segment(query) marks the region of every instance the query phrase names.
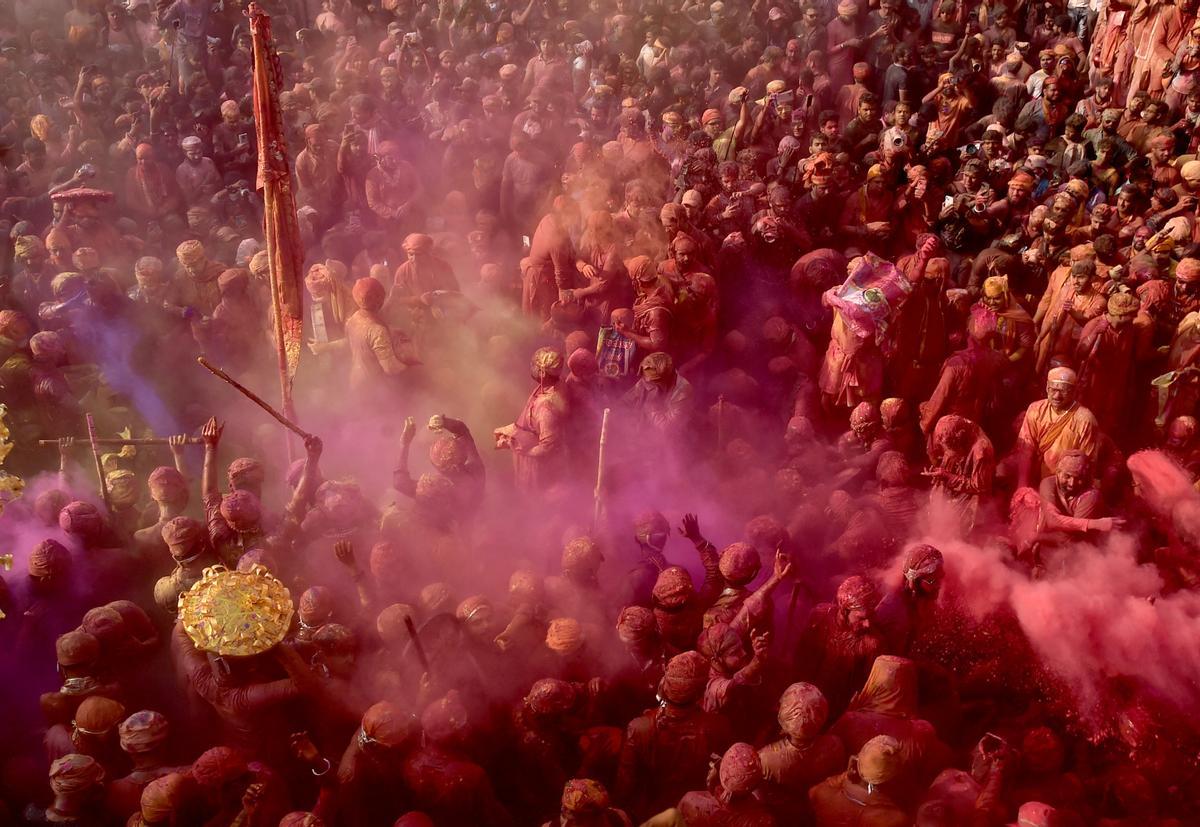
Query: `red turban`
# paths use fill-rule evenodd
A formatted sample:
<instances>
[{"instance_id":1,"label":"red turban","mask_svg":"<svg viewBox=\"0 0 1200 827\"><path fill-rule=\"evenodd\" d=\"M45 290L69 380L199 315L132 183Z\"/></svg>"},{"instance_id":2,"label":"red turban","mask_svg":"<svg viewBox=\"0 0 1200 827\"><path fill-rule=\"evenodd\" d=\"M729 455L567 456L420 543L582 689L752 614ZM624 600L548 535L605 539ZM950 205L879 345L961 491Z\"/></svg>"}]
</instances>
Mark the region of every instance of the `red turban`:
<instances>
[{"instance_id":1,"label":"red turban","mask_svg":"<svg viewBox=\"0 0 1200 827\"><path fill-rule=\"evenodd\" d=\"M140 803L140 813L143 820L151 824L165 823L186 804L193 789L192 779L187 775L180 773L171 773L150 782L142 792Z\"/></svg>"},{"instance_id":2,"label":"red turban","mask_svg":"<svg viewBox=\"0 0 1200 827\"><path fill-rule=\"evenodd\" d=\"M74 722L77 729L84 734L95 735L101 735L109 731L119 724L125 716L125 709L120 703L114 700L100 696L90 696L81 703L75 714Z\"/></svg>"},{"instance_id":3,"label":"red turban","mask_svg":"<svg viewBox=\"0 0 1200 827\"><path fill-rule=\"evenodd\" d=\"M325 827L325 822L317 816L310 812L300 811L295 811L284 816L279 823L279 827Z\"/></svg>"},{"instance_id":4,"label":"red turban","mask_svg":"<svg viewBox=\"0 0 1200 827\"><path fill-rule=\"evenodd\" d=\"M585 573L596 573L604 559L602 552L594 539L588 536L582 536L569 541L563 551L561 559L561 567L564 572L573 571Z\"/></svg>"},{"instance_id":5,"label":"red turban","mask_svg":"<svg viewBox=\"0 0 1200 827\"><path fill-rule=\"evenodd\" d=\"M84 614L80 629L94 636L103 643L110 643L118 640L125 635L124 619L116 609L106 605L93 608Z\"/></svg>"},{"instance_id":6,"label":"red turban","mask_svg":"<svg viewBox=\"0 0 1200 827\"><path fill-rule=\"evenodd\" d=\"M376 279L369 277L357 279L352 289L353 299L359 308L370 311L376 311L381 308L386 298L386 293L382 284Z\"/></svg>"},{"instance_id":7,"label":"red turban","mask_svg":"<svg viewBox=\"0 0 1200 827\"><path fill-rule=\"evenodd\" d=\"M836 603L842 610L872 608L878 603L878 593L873 583L862 576L854 575L847 578L839 585L836 595Z\"/></svg>"},{"instance_id":8,"label":"red turban","mask_svg":"<svg viewBox=\"0 0 1200 827\"><path fill-rule=\"evenodd\" d=\"M81 501L76 501L67 504L59 514L59 525L61 529L69 534L86 537L94 537L100 533L104 524L103 519L98 509L94 505Z\"/></svg>"},{"instance_id":9,"label":"red turban","mask_svg":"<svg viewBox=\"0 0 1200 827\"><path fill-rule=\"evenodd\" d=\"M907 580L914 581L920 578L932 576L943 571L944 561L942 553L935 547L925 544L921 544L912 547L906 552L903 564L904 575Z\"/></svg>"},{"instance_id":10,"label":"red turban","mask_svg":"<svg viewBox=\"0 0 1200 827\"><path fill-rule=\"evenodd\" d=\"M70 562L70 554L62 544L52 539L47 539L40 542L33 550L28 561L28 572L31 576L42 578L58 576L65 572Z\"/></svg>"},{"instance_id":11,"label":"red turban","mask_svg":"<svg viewBox=\"0 0 1200 827\"><path fill-rule=\"evenodd\" d=\"M670 608L682 606L692 597L694 589L690 574L683 567L673 566L661 570L652 591L652 597L661 606Z\"/></svg>"},{"instance_id":12,"label":"red turban","mask_svg":"<svg viewBox=\"0 0 1200 827\"><path fill-rule=\"evenodd\" d=\"M652 611L642 606L629 606L622 609L619 615L616 626L619 639L627 644L650 639L657 633L657 625Z\"/></svg>"},{"instance_id":13,"label":"red turban","mask_svg":"<svg viewBox=\"0 0 1200 827\"><path fill-rule=\"evenodd\" d=\"M258 497L248 490L235 490L226 495L221 502L220 509L221 516L236 530L245 531L253 529L259 521L261 516L261 509Z\"/></svg>"},{"instance_id":14,"label":"red turban","mask_svg":"<svg viewBox=\"0 0 1200 827\"><path fill-rule=\"evenodd\" d=\"M700 653L710 660L717 660L736 653L745 651L744 643L740 635L726 623L717 622L702 631L697 642L697 648Z\"/></svg>"},{"instance_id":15,"label":"red turban","mask_svg":"<svg viewBox=\"0 0 1200 827\"><path fill-rule=\"evenodd\" d=\"M720 556L719 565L720 572L727 582L736 586L746 585L760 572L761 560L755 547L747 543L741 542L735 542L724 549Z\"/></svg>"},{"instance_id":16,"label":"red turban","mask_svg":"<svg viewBox=\"0 0 1200 827\"><path fill-rule=\"evenodd\" d=\"M728 793L738 795L752 792L762 783L763 775L758 753L749 743L735 743L725 753L720 763L719 777L722 788Z\"/></svg>"},{"instance_id":17,"label":"red turban","mask_svg":"<svg viewBox=\"0 0 1200 827\"><path fill-rule=\"evenodd\" d=\"M682 653L672 658L667 665L660 683L660 693L664 699L676 705L687 706L697 701L703 694L707 686L709 675L709 664L707 659L695 650Z\"/></svg>"},{"instance_id":18,"label":"red turban","mask_svg":"<svg viewBox=\"0 0 1200 827\"><path fill-rule=\"evenodd\" d=\"M227 746L219 746L210 749L200 755L192 765L190 773L194 780L202 787L212 790L220 789L248 771L246 759L239 751Z\"/></svg>"},{"instance_id":19,"label":"red turban","mask_svg":"<svg viewBox=\"0 0 1200 827\"><path fill-rule=\"evenodd\" d=\"M538 681L533 685L525 699L525 703L532 712L539 715L560 715L566 713L574 706L576 699L575 689L567 682L551 678L547 678Z\"/></svg>"},{"instance_id":20,"label":"red turban","mask_svg":"<svg viewBox=\"0 0 1200 827\"><path fill-rule=\"evenodd\" d=\"M467 713L460 701L457 691L452 690L444 697L430 704L421 716L421 724L427 738L434 743L441 743L454 739L466 730L468 723Z\"/></svg>"},{"instance_id":21,"label":"red turban","mask_svg":"<svg viewBox=\"0 0 1200 827\"><path fill-rule=\"evenodd\" d=\"M189 549L207 535L204 526L195 519L184 516L180 516L171 519L164 524L161 530L162 539L169 547L182 547Z\"/></svg>"},{"instance_id":22,"label":"red turban","mask_svg":"<svg viewBox=\"0 0 1200 827\"><path fill-rule=\"evenodd\" d=\"M74 630L59 637L56 642L56 650L57 662L62 666L67 667L88 664L97 660L101 652L99 641L92 635L79 630Z\"/></svg>"},{"instance_id":23,"label":"red turban","mask_svg":"<svg viewBox=\"0 0 1200 827\"><path fill-rule=\"evenodd\" d=\"M444 473L459 470L466 464L468 459L467 452L460 440L452 435L442 435L430 446L429 455L431 464L438 470Z\"/></svg>"},{"instance_id":24,"label":"red turban","mask_svg":"<svg viewBox=\"0 0 1200 827\"><path fill-rule=\"evenodd\" d=\"M828 717L829 705L821 690L812 684L800 682L791 685L784 691L779 702L778 719L782 731L787 735L802 740L807 740L816 736L823 729Z\"/></svg>"},{"instance_id":25,"label":"red turban","mask_svg":"<svg viewBox=\"0 0 1200 827\"><path fill-rule=\"evenodd\" d=\"M265 471L261 462L256 459L248 457L241 457L231 462L227 470L227 477L230 483L231 487L238 488L261 485L265 479Z\"/></svg>"},{"instance_id":26,"label":"red turban","mask_svg":"<svg viewBox=\"0 0 1200 827\"><path fill-rule=\"evenodd\" d=\"M157 500L168 499L187 492L187 482L177 469L167 466L161 466L154 469L148 477L148 487L152 498Z\"/></svg>"},{"instance_id":27,"label":"red turban","mask_svg":"<svg viewBox=\"0 0 1200 827\"><path fill-rule=\"evenodd\" d=\"M591 779L572 779L567 782L562 795L561 804L562 810L573 815L599 814L608 809L610 805L610 798L606 789L598 782Z\"/></svg>"},{"instance_id":28,"label":"red turban","mask_svg":"<svg viewBox=\"0 0 1200 827\"><path fill-rule=\"evenodd\" d=\"M365 735L388 747L400 746L416 732L416 722L414 716L403 712L390 702L381 701L368 708L362 719L362 730Z\"/></svg>"}]
</instances>

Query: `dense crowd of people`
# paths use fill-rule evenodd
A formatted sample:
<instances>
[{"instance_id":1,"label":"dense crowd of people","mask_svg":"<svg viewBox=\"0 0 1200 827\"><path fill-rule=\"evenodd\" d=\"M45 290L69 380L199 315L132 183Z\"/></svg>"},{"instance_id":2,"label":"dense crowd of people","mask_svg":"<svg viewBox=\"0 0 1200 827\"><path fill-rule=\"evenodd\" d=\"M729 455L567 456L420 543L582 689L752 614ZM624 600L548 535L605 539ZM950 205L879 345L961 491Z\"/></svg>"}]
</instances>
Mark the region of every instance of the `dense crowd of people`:
<instances>
[{"instance_id":1,"label":"dense crowd of people","mask_svg":"<svg viewBox=\"0 0 1200 827\"><path fill-rule=\"evenodd\" d=\"M8 0L0 5L0 538L8 554L0 585L0 824L288 827L811 825L815 827L1162 827L1200 823L1200 562L1200 27L1193 0L753 0L265 0L249 10L230 0ZM200 355L269 401L279 397L281 268L264 230L252 22L269 15L303 266L303 348L295 381L295 436L197 363Z\"/></svg>"}]
</instances>

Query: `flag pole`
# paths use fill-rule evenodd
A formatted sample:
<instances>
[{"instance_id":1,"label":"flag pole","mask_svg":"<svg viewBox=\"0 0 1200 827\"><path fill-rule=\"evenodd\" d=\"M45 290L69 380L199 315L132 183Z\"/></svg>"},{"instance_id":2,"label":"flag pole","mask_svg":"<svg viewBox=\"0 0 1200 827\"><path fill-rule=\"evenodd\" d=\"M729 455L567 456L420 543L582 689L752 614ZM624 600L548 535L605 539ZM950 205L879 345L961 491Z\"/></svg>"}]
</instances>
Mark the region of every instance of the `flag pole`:
<instances>
[{"instance_id":1,"label":"flag pole","mask_svg":"<svg viewBox=\"0 0 1200 827\"><path fill-rule=\"evenodd\" d=\"M281 72L271 30L270 19L256 2L251 2L245 12L250 22L253 53L253 94L258 160L256 187L263 197L265 247L267 255L272 301L273 326L279 375L283 417L295 421L292 389L303 341L303 301L302 276L303 258L292 178L279 103ZM292 458L293 444L290 437L287 441L288 456Z\"/></svg>"}]
</instances>

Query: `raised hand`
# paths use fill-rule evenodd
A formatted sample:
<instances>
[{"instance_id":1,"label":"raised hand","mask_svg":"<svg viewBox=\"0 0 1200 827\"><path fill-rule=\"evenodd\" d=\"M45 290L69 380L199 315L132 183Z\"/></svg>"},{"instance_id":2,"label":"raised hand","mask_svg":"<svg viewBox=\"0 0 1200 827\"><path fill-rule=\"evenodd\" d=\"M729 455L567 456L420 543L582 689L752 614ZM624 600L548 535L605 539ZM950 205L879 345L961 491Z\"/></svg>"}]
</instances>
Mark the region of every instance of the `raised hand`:
<instances>
[{"instance_id":1,"label":"raised hand","mask_svg":"<svg viewBox=\"0 0 1200 827\"><path fill-rule=\"evenodd\" d=\"M684 515L678 530L682 535L694 543L699 542L702 538L699 527L698 518L695 514L688 513Z\"/></svg>"},{"instance_id":2,"label":"raised hand","mask_svg":"<svg viewBox=\"0 0 1200 827\"><path fill-rule=\"evenodd\" d=\"M217 418L214 416L207 421L202 428L201 435L205 445L215 449L218 445L224 429L224 425L218 422Z\"/></svg>"}]
</instances>

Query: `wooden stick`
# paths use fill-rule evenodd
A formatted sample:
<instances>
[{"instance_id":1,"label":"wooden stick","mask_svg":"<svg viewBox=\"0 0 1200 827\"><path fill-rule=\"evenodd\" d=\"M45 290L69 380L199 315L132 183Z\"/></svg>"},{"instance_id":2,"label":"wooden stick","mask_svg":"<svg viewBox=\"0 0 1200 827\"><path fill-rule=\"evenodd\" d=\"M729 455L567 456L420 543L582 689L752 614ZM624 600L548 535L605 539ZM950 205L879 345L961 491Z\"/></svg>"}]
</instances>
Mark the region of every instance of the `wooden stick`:
<instances>
[{"instance_id":1,"label":"wooden stick","mask_svg":"<svg viewBox=\"0 0 1200 827\"><path fill-rule=\"evenodd\" d=\"M417 630L411 616L406 615L404 619L405 625L414 647L414 650L423 669L426 673L430 671L430 665Z\"/></svg>"},{"instance_id":2,"label":"wooden stick","mask_svg":"<svg viewBox=\"0 0 1200 827\"><path fill-rule=\"evenodd\" d=\"M310 439L311 435L304 431L280 413L268 403L234 379L223 370L213 365L203 357L197 357L198 363L209 371L229 384L269 414L285 427L295 433L304 440Z\"/></svg>"},{"instance_id":3,"label":"wooden stick","mask_svg":"<svg viewBox=\"0 0 1200 827\"><path fill-rule=\"evenodd\" d=\"M106 510L110 515L112 511L111 502L100 454L93 417L89 412L85 416L88 433L102 496Z\"/></svg>"},{"instance_id":4,"label":"wooden stick","mask_svg":"<svg viewBox=\"0 0 1200 827\"><path fill-rule=\"evenodd\" d=\"M99 438L94 440L95 444L101 446L124 446L128 445L141 446L169 445L169 438L132 438L128 439L118 438ZM41 446L58 446L59 440L53 439L42 439L37 443ZM203 439L196 437L190 437L185 440L185 444L203 444Z\"/></svg>"},{"instance_id":5,"label":"wooden stick","mask_svg":"<svg viewBox=\"0 0 1200 827\"><path fill-rule=\"evenodd\" d=\"M603 412L599 446L596 480L594 492L594 507L592 528L594 532L599 524L602 506L602 494L604 475L606 446L607 442L610 408L605 408Z\"/></svg>"}]
</instances>

